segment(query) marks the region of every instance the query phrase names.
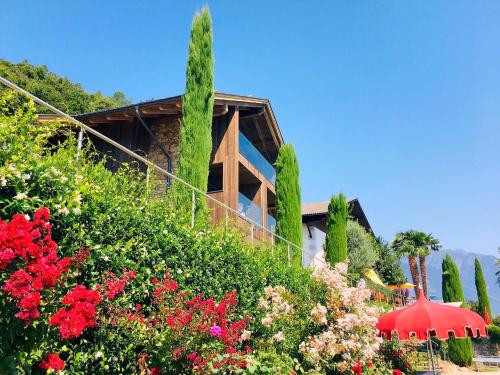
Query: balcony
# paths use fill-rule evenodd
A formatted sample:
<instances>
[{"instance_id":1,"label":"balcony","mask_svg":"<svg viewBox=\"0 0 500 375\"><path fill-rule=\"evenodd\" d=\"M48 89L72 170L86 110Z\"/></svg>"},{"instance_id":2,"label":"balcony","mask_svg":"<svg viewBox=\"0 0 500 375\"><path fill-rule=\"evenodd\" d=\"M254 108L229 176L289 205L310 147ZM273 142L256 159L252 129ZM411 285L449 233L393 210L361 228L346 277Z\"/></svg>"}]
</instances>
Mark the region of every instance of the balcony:
<instances>
[{"instance_id":1,"label":"balcony","mask_svg":"<svg viewBox=\"0 0 500 375\"><path fill-rule=\"evenodd\" d=\"M262 212L261 208L254 203L250 199L240 192L239 191L238 198L238 210L241 215L248 218L257 224L262 225Z\"/></svg>"},{"instance_id":2,"label":"balcony","mask_svg":"<svg viewBox=\"0 0 500 375\"><path fill-rule=\"evenodd\" d=\"M248 139L240 130L239 135L239 151L242 156L247 160L274 185L275 184L276 174L275 168L272 165L259 151Z\"/></svg>"},{"instance_id":3,"label":"balcony","mask_svg":"<svg viewBox=\"0 0 500 375\"><path fill-rule=\"evenodd\" d=\"M272 215L268 214L267 215L267 230L268 228L271 232L275 233L276 225L276 220Z\"/></svg>"}]
</instances>

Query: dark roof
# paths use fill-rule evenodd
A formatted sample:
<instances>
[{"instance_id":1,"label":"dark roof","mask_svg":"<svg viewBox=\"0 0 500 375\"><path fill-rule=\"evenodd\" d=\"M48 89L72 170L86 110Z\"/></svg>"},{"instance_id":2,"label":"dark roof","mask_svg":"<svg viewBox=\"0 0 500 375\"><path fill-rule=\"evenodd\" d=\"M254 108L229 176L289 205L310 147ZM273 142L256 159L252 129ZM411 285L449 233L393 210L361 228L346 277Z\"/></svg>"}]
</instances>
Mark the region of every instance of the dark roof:
<instances>
[{"instance_id":1,"label":"dark roof","mask_svg":"<svg viewBox=\"0 0 500 375\"><path fill-rule=\"evenodd\" d=\"M326 224L326 217L328 210L329 201L320 202L308 203L302 205L302 215L304 223L313 223L315 222L322 223L320 226L324 227ZM369 232L373 233L372 229L358 199L357 198L353 198L347 200L350 207L350 212L354 219ZM323 230L325 228L318 228Z\"/></svg>"}]
</instances>

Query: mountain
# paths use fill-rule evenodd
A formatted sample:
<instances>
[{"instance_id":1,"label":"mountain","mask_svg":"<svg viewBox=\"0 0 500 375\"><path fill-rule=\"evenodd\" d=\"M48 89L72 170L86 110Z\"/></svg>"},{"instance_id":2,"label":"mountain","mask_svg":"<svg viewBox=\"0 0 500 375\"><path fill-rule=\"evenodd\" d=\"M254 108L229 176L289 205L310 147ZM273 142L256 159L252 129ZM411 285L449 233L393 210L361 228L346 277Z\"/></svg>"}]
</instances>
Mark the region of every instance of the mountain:
<instances>
[{"instance_id":1,"label":"mountain","mask_svg":"<svg viewBox=\"0 0 500 375\"><path fill-rule=\"evenodd\" d=\"M466 300L477 300L477 297L474 278L474 260L477 257L481 263L488 290L492 310L494 314L500 315L500 286L496 283L497 279L496 274L498 268L495 262L497 258L494 256L474 253L461 250L442 250L437 252L433 252L427 258L428 279L429 289L429 295L442 300L441 280L442 272L442 261L446 253L450 254L458 267ZM410 282L412 281L407 259L401 259L401 264L405 275Z\"/></svg>"}]
</instances>

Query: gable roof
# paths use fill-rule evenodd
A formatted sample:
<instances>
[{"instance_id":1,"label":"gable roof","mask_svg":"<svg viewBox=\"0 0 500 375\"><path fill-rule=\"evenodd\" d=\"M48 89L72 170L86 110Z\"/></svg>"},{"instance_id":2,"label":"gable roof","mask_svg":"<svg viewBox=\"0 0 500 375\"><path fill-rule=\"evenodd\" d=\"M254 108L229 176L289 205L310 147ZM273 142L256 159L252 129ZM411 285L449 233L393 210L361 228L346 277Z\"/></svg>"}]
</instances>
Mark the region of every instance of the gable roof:
<instances>
[{"instance_id":1,"label":"gable roof","mask_svg":"<svg viewBox=\"0 0 500 375\"><path fill-rule=\"evenodd\" d=\"M310 222L318 222L326 220L326 216L328 212L329 201L324 201L320 202L308 203L302 205L302 212L303 222L307 223ZM347 200L350 208L350 213L356 220L360 225L364 227L367 232L373 233L373 231L364 212L358 199L356 198L352 198Z\"/></svg>"}]
</instances>

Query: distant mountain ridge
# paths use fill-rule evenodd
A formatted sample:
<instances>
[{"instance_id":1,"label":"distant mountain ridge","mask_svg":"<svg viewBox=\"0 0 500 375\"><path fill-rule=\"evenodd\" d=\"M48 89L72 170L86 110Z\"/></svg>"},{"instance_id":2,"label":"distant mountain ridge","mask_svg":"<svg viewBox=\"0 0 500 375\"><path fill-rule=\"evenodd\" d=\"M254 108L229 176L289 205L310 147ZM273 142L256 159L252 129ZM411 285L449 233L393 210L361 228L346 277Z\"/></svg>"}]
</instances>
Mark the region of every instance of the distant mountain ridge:
<instances>
[{"instance_id":1,"label":"distant mountain ridge","mask_svg":"<svg viewBox=\"0 0 500 375\"><path fill-rule=\"evenodd\" d=\"M434 296L438 299L442 299L441 281L442 273L442 261L446 253L450 254L458 267L466 300L477 300L477 296L474 278L474 263L476 256L481 263L490 298L491 307L494 314L500 315L500 287L496 282L496 274L498 268L495 262L497 258L495 256L468 252L464 250L441 250L430 254L427 258L428 279L429 289L429 295ZM411 275L409 271L408 260L402 257L401 264L405 275L411 283Z\"/></svg>"}]
</instances>

